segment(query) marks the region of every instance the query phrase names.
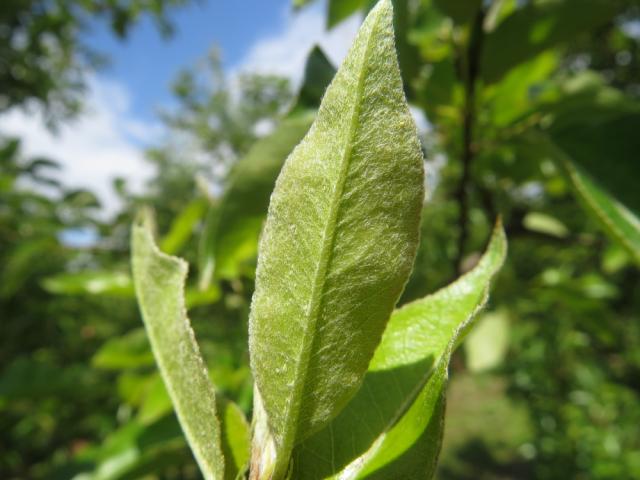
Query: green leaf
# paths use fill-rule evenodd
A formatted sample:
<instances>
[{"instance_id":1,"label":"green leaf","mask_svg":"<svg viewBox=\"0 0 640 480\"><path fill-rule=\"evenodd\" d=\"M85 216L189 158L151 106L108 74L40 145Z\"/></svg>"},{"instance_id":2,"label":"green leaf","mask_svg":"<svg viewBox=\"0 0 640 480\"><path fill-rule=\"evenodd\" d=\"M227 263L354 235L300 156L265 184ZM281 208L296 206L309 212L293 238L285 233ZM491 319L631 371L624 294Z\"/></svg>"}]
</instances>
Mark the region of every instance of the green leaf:
<instances>
[{"instance_id":1,"label":"green leaf","mask_svg":"<svg viewBox=\"0 0 640 480\"><path fill-rule=\"evenodd\" d=\"M209 215L206 221L205 230L200 246L200 287L205 288L209 285L214 274L220 278L236 278L242 273L242 264L256 256L258 239L268 207L269 199L279 172L285 159L307 132L313 120L313 114L306 113L282 121L274 133L256 142L247 154L234 167L226 189L219 203Z\"/></svg>"},{"instance_id":2,"label":"green leaf","mask_svg":"<svg viewBox=\"0 0 640 480\"><path fill-rule=\"evenodd\" d=\"M478 372L491 369L500 365L506 356L509 345L509 317L507 311L503 310L499 310L493 312L487 313L477 320L475 329L470 332L465 342L464 348L466 356L466 362L468 369L472 372Z\"/></svg>"},{"instance_id":3,"label":"green leaf","mask_svg":"<svg viewBox=\"0 0 640 480\"><path fill-rule=\"evenodd\" d=\"M149 347L149 343L144 329L139 328L119 337L108 340L98 351L92 358L92 363L95 367L105 369L126 369L143 367L153 365L153 355Z\"/></svg>"},{"instance_id":4,"label":"green leaf","mask_svg":"<svg viewBox=\"0 0 640 480\"><path fill-rule=\"evenodd\" d=\"M423 199L423 160L416 128L405 101L393 41L391 2L382 0L366 19L347 57L325 95L314 126L286 162L276 184L260 244L256 283L250 318L250 347L252 368L279 456L273 478L282 478L293 446L328 423L357 391L389 317L408 278L418 244L420 215Z\"/></svg>"},{"instance_id":5,"label":"green leaf","mask_svg":"<svg viewBox=\"0 0 640 480\"><path fill-rule=\"evenodd\" d=\"M637 185L640 145L640 108L635 112L612 111L607 114L601 111L601 115L606 115L610 118L598 118L589 111L584 111L576 116L574 120L560 128L551 128L550 133L555 143L572 158L573 162L593 178L598 180L599 184L610 192L615 192L616 197L636 214L640 215L640 192ZM630 99L626 99L627 106L633 104Z\"/></svg>"},{"instance_id":6,"label":"green leaf","mask_svg":"<svg viewBox=\"0 0 640 480\"><path fill-rule=\"evenodd\" d=\"M506 241L502 227L498 224L485 253L476 267L447 287L429 296L406 305L393 313L359 392L329 426L304 442L296 449L294 457L294 477L308 479L334 478L341 470L355 472L359 470L353 466L366 455L369 465L376 456L370 450L387 435L412 404L421 403L428 409L436 406L438 396L432 396L429 392L434 388L428 386L439 361L447 356L448 346L461 328L465 332L475 314L486 302L490 282L503 263L506 253ZM433 467L436 457L427 455L431 444L427 441L416 461L422 460ZM432 440L435 434L423 432L436 428L425 425L422 433ZM391 475L385 478L416 478ZM415 438L414 434L408 435L406 439ZM415 422L407 421L409 427Z\"/></svg>"},{"instance_id":7,"label":"green leaf","mask_svg":"<svg viewBox=\"0 0 640 480\"><path fill-rule=\"evenodd\" d=\"M191 236L196 225L200 221L204 215L207 207L207 199L199 198L190 202L173 221L169 231L163 238L160 244L161 250L168 254L175 254L180 250Z\"/></svg>"},{"instance_id":8,"label":"green leaf","mask_svg":"<svg viewBox=\"0 0 640 480\"><path fill-rule=\"evenodd\" d=\"M305 66L303 81L294 106L291 110L290 115L300 112L317 109L321 101L326 89L335 75L335 69L320 47L314 46L307 58Z\"/></svg>"},{"instance_id":9,"label":"green leaf","mask_svg":"<svg viewBox=\"0 0 640 480\"><path fill-rule=\"evenodd\" d=\"M539 132L528 132L521 137L525 143L533 146L553 160L562 170L569 182L575 195L586 211L596 219L607 234L622 245L629 252L636 263L640 265L640 219L631 211L583 170L570 155L553 142L549 136Z\"/></svg>"},{"instance_id":10,"label":"green leaf","mask_svg":"<svg viewBox=\"0 0 640 480\"><path fill-rule=\"evenodd\" d=\"M133 286L129 274L124 272L112 271L89 271L85 271L70 273L64 273L48 277L42 280L42 285L44 289L51 293L69 295L102 295L122 297L133 297Z\"/></svg>"},{"instance_id":11,"label":"green leaf","mask_svg":"<svg viewBox=\"0 0 640 480\"><path fill-rule=\"evenodd\" d=\"M220 480L224 478L224 466L221 448L220 427L216 414L215 393L186 314L183 292L187 273L187 265L183 260L163 254L155 245L151 231L151 215L146 212L141 221L134 223L132 235L132 261L134 282L140 308L152 349L183 430L203 474L207 480Z\"/></svg>"},{"instance_id":12,"label":"green leaf","mask_svg":"<svg viewBox=\"0 0 640 480\"><path fill-rule=\"evenodd\" d=\"M304 7L311 3L314 0L292 0L294 8L299 9Z\"/></svg>"},{"instance_id":13,"label":"green leaf","mask_svg":"<svg viewBox=\"0 0 640 480\"><path fill-rule=\"evenodd\" d=\"M222 429L221 433L222 443L222 449L225 461L225 480L235 480L239 474L245 472L248 466L250 447L250 428L240 408L234 403L219 396L217 406L220 416Z\"/></svg>"},{"instance_id":14,"label":"green leaf","mask_svg":"<svg viewBox=\"0 0 640 480\"><path fill-rule=\"evenodd\" d=\"M576 195L584 207L601 225L606 232L628 250L639 266L640 264L640 219L593 180L579 167L561 153L558 158L561 166L568 178Z\"/></svg>"},{"instance_id":15,"label":"green leaf","mask_svg":"<svg viewBox=\"0 0 640 480\"><path fill-rule=\"evenodd\" d=\"M225 191L218 205L212 208L206 219L204 234L201 239L200 250L200 288L207 288L214 274L221 278L236 278L242 274L244 264L255 258L259 234L268 208L269 198L280 170L286 158L307 132L315 116L311 111L317 109L326 88L335 74L335 70L321 49L316 46L310 52L306 62L303 82L294 105L289 113L272 134L256 142L247 155L236 164L228 180Z\"/></svg>"},{"instance_id":16,"label":"green leaf","mask_svg":"<svg viewBox=\"0 0 640 480\"><path fill-rule=\"evenodd\" d=\"M529 212L523 217L522 224L527 230L561 238L566 238L570 233L568 228L558 219L548 214L537 212Z\"/></svg>"},{"instance_id":17,"label":"green leaf","mask_svg":"<svg viewBox=\"0 0 640 480\"><path fill-rule=\"evenodd\" d=\"M395 425L377 439L368 451L355 461L340 474L340 479L375 479L384 480L394 478L408 479L421 478L432 479L435 472L443 438L445 405L445 393L448 377L448 366L455 341L454 337L437 364L427 383L409 409Z\"/></svg>"},{"instance_id":18,"label":"green leaf","mask_svg":"<svg viewBox=\"0 0 640 480\"><path fill-rule=\"evenodd\" d=\"M486 82L492 83L497 81L512 68L548 49L574 40L577 35L588 32L609 21L617 13L615 2L608 0L551 0L543 2L530 2L515 11L501 22L494 30L486 35L481 60L481 75Z\"/></svg>"},{"instance_id":19,"label":"green leaf","mask_svg":"<svg viewBox=\"0 0 640 480\"><path fill-rule=\"evenodd\" d=\"M535 116L539 112L534 93L539 85L548 80L552 73L557 68L558 58L556 52L552 51L540 55L529 61L521 64L513 69L498 83L488 90L488 110L491 115L492 123L499 127L507 126L525 114L533 111Z\"/></svg>"},{"instance_id":20,"label":"green leaf","mask_svg":"<svg viewBox=\"0 0 640 480\"><path fill-rule=\"evenodd\" d=\"M327 25L328 30L332 28L353 14L368 3L367 0L328 0Z\"/></svg>"}]
</instances>

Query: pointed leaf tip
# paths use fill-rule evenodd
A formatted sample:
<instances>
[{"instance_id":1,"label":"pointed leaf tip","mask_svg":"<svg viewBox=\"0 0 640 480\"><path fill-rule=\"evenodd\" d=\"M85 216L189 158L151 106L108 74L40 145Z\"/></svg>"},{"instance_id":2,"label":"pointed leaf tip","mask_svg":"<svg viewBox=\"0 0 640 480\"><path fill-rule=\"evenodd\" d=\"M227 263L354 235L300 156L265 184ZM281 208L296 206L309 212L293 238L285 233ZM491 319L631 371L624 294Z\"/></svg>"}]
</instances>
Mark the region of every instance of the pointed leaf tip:
<instances>
[{"instance_id":1,"label":"pointed leaf tip","mask_svg":"<svg viewBox=\"0 0 640 480\"><path fill-rule=\"evenodd\" d=\"M286 161L276 183L260 245L255 289L250 316L250 348L252 368L279 454L274 479L284 476L292 448L333 419L357 391L389 317L407 281L417 250L423 195L423 158L416 127L405 99L394 44L391 2L383 0L372 10L362 26L347 57L326 92L313 127Z\"/></svg>"},{"instance_id":2,"label":"pointed leaf tip","mask_svg":"<svg viewBox=\"0 0 640 480\"><path fill-rule=\"evenodd\" d=\"M188 267L184 260L162 253L155 244L152 233L153 217L148 209L138 215L132 230L132 262L134 283L140 309L154 355L184 433L206 480L224 480L224 463L221 449L220 426L217 416L215 393L187 316L184 298L184 288Z\"/></svg>"}]
</instances>

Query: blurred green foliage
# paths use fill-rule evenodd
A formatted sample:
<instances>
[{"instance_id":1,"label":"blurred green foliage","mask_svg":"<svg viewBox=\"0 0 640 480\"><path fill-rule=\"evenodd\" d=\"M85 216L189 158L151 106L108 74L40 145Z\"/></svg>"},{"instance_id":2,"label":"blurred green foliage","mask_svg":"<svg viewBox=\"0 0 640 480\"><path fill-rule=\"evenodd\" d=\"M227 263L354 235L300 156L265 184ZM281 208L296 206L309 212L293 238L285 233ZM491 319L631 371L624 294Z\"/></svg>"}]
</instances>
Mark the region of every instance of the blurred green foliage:
<instances>
[{"instance_id":1,"label":"blurred green foliage","mask_svg":"<svg viewBox=\"0 0 640 480\"><path fill-rule=\"evenodd\" d=\"M418 298L441 287L476 261L497 215L502 215L510 245L509 259L492 292L491 306L467 349L454 356L444 448L439 479L612 479L640 477L640 279L638 267L639 164L640 86L640 4L635 0L502 0L484 1L394 0L398 51L408 99L429 121L423 136L430 190L423 216L421 249L402 302ZM246 322L252 290L257 237L279 166L308 123L333 70L320 51L311 52L304 81L296 98L285 79L248 74L232 86L242 93L234 95L214 53L200 66L179 75L174 89L180 108L162 116L173 135L147 155L156 172L143 195L132 195L123 179L114 183L124 207L113 219L103 220L92 192L66 190L49 176L56 164L47 159L22 157L19 140L3 138L0 147L0 478L86 479L199 478L155 368L133 299L127 263L129 225L141 204L155 208L162 247L187 259L193 267L187 287L190 315L217 390L247 413L252 403L246 347ZM69 49L53 53L29 46L58 69L41 72L39 57L30 57L10 37L0 37L1 58L13 58L28 74L19 83L0 67L0 111L34 98L49 102L53 112L63 110L56 96L75 80L79 65L68 63ZM81 27L93 15L105 16L122 35L147 6L176 5L183 2L135 2L122 21L114 2L38 2L33 0L2 2L0 23L9 25L24 12L39 5L72 10L60 42L82 50ZM373 3L367 0L328 0L327 21L329 28ZM80 229L96 236L88 247L74 247L64 238ZM43 25L57 25L57 13ZM311 1L293 1L299 9Z\"/></svg>"}]
</instances>

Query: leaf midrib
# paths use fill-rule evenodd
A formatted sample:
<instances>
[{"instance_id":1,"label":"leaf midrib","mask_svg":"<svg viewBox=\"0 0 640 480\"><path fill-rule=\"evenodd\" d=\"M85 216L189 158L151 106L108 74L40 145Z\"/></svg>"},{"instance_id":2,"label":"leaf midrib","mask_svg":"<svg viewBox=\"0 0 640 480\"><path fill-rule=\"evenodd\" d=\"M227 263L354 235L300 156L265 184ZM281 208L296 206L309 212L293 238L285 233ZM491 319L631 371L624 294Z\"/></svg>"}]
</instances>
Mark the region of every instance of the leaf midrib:
<instances>
[{"instance_id":1,"label":"leaf midrib","mask_svg":"<svg viewBox=\"0 0 640 480\"><path fill-rule=\"evenodd\" d=\"M364 49L357 82L355 100L350 116L350 127L344 152L341 159L340 175L331 200L328 221L322 235L322 248L312 287L311 299L301 343L302 349L294 370L294 381L292 398L296 399L295 411L290 411L295 402L288 402L285 415L288 420L282 444L283 450L287 456L293 447L293 436L298 428L301 402L299 399L306 386L308 369L311 352L311 345L313 341L326 284L326 276L333 254L336 236L336 227L339 216L347 174L352 158L353 140L359 127L359 118L361 111L361 98L363 94L367 68L367 61L373 37L382 16L378 15L371 27Z\"/></svg>"}]
</instances>

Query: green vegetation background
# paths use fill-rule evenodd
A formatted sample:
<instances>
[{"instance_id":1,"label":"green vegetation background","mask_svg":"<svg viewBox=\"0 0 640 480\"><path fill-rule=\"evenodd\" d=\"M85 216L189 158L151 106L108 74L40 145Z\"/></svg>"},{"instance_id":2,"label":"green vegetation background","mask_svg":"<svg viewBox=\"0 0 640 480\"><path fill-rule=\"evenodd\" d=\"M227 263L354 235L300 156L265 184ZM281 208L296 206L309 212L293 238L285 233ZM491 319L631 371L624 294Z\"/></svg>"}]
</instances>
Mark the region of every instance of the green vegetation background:
<instances>
[{"instance_id":1,"label":"green vegetation background","mask_svg":"<svg viewBox=\"0 0 640 480\"><path fill-rule=\"evenodd\" d=\"M510 244L510 255L477 327L454 358L449 389L445 441L438 479L603 479L640 478L640 291L638 228L640 162L640 36L640 2L632 0L462 0L458 2L396 0L395 5L398 50L408 98L431 122L423 137L430 192L424 209L421 248L403 303L440 288L475 262L499 213L503 217ZM248 309L253 287L256 241L271 185L286 152L302 136L333 70L319 49L310 53L303 89L296 93L284 78L245 74L237 84L224 76L214 51L203 65L179 74L173 90L181 108L162 118L173 135L146 153L156 172L142 196L130 193L125 178L113 183L125 207L109 221L98 215L98 201L90 191L68 191L51 178L56 158L24 158L19 140L0 135L0 479L199 479L195 463L186 447L150 353L134 299L129 273L129 229L138 208L148 204L156 210L161 248L188 260L191 266L188 301L194 326L217 390L249 412L252 392L246 343ZM81 105L83 72L97 65L98 54L82 44L82 33L87 17L101 16L112 25L114 34L124 36L142 15L153 15L162 31L170 31L171 12L184 1L120 2L12 0L0 6L0 113L36 101L46 107L52 127L70 119ZM328 28L369 5L366 0L328 1ZM72 248L60 240L62 233L77 228L94 228L100 239L88 248ZM184 156L177 138L186 136L207 156L206 165ZM43 48L43 31L59 41L60 49ZM273 136L258 138L256 126L274 124ZM225 194L213 197L203 185L216 185ZM29 40L18 51L15 40L19 35Z\"/></svg>"}]
</instances>

